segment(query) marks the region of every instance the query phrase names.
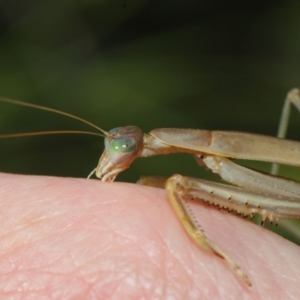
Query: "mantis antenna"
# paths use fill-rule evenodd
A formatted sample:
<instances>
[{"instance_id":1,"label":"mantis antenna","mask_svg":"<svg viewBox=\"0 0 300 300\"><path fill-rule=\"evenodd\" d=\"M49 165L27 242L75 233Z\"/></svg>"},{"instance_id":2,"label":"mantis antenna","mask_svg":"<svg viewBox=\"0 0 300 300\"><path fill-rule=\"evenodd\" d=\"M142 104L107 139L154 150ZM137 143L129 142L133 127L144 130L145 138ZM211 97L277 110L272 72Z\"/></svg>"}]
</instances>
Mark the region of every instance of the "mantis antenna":
<instances>
[{"instance_id":1,"label":"mantis antenna","mask_svg":"<svg viewBox=\"0 0 300 300\"><path fill-rule=\"evenodd\" d=\"M0 135L0 139L1 138L24 137L25 136L46 135L44 134L87 134L100 136L104 137L108 137L111 136L109 133L92 123L84 119L68 113L55 109L50 108L43 106L38 105L17 100L7 98L3 97L0 97L0 101L18 105L29 107L41 110L47 111L58 114L63 115L89 125L90 126L97 129L98 130L104 134L102 134L93 132L72 130L56 131L50 131L34 132L24 133L8 134Z\"/></svg>"}]
</instances>

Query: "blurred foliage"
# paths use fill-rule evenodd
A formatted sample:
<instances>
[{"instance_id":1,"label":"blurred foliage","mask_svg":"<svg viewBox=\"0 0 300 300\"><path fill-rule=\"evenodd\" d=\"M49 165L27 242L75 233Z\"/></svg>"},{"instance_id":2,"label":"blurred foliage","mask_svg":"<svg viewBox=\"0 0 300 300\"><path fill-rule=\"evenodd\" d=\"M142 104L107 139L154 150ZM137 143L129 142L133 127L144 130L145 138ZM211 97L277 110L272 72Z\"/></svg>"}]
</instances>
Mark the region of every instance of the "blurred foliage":
<instances>
[{"instance_id":1,"label":"blurred foliage","mask_svg":"<svg viewBox=\"0 0 300 300\"><path fill-rule=\"evenodd\" d=\"M0 1L0 76L1 96L22 100L62 110L82 117L107 130L123 125L137 125L145 131L160 127L199 128L246 131L272 135L276 134L278 121L286 92L292 88L300 85L299 61L300 45L299 2L295 0L277 1L246 0L176 1L136 0L38 1ZM1 150L0 171L7 172L84 177L94 168L103 148L103 140L92 136L71 135L22 138L1 140ZM61 116L0 102L0 133L69 129L88 129L85 125ZM213 178L198 167L188 155L171 155L137 160L130 169L119 176L119 180L136 181L140 175L168 175L179 172L183 174ZM290 138L299 139L299 115L293 111L289 134ZM282 175L299 178L298 172L291 168L282 168ZM268 171L269 165L256 163L249 165Z\"/></svg>"}]
</instances>

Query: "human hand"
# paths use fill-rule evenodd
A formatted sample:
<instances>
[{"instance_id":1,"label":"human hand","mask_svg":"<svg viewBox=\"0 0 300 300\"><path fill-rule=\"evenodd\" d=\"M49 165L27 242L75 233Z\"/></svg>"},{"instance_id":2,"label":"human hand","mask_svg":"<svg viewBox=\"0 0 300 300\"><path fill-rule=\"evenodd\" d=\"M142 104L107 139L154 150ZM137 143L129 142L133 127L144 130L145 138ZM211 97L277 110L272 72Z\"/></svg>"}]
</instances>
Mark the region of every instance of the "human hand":
<instances>
[{"instance_id":1,"label":"human hand","mask_svg":"<svg viewBox=\"0 0 300 300\"><path fill-rule=\"evenodd\" d=\"M225 261L198 248L184 231L172 210L164 190L123 183L103 183L96 180L50 177L12 175L1 173L0 178L1 221L0 232L1 239L0 254L0 299L159 299L299 299L300 265L300 248L279 236L246 220L201 204L192 204L193 213L210 239L214 241L236 261L252 282L252 288L248 286L238 278Z\"/></svg>"}]
</instances>

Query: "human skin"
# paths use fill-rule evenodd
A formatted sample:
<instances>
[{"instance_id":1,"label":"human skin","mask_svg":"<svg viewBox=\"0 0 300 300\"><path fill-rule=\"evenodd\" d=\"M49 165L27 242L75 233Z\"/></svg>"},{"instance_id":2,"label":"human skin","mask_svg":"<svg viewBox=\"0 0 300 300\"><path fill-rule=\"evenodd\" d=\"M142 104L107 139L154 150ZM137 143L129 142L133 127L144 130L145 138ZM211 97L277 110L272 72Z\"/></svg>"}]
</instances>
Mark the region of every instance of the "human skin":
<instances>
[{"instance_id":1,"label":"human skin","mask_svg":"<svg viewBox=\"0 0 300 300\"><path fill-rule=\"evenodd\" d=\"M193 213L208 236L218 244L229 256L235 260L250 279L252 287L248 286L238 278L225 261L199 248L187 235L172 210L164 190L125 183L103 183L98 180L33 176L13 175L0 173L1 224L0 229L0 299L148 299L300 299L300 248L292 243L271 232L237 216L200 204L192 204Z\"/></svg>"}]
</instances>

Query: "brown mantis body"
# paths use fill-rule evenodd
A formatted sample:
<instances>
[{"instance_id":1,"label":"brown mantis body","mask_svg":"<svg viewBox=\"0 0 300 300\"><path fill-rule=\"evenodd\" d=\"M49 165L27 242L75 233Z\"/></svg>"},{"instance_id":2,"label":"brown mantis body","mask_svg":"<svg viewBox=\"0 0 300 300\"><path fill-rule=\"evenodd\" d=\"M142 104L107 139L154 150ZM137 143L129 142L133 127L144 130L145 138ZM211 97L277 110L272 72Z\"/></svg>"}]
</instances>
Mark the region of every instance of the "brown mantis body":
<instances>
[{"instance_id":1,"label":"brown mantis body","mask_svg":"<svg viewBox=\"0 0 300 300\"><path fill-rule=\"evenodd\" d=\"M252 217L256 214L262 215L262 223L267 219L276 223L282 218L300 219L300 183L290 180L258 172L236 164L231 159L244 159L264 161L281 164L300 166L300 142L249 133L184 129L156 129L147 134L143 134L141 130L135 126L120 127L107 132L88 122L79 118L75 117L99 129L105 135L105 148L98 165L89 176L94 174L103 181L114 181L118 174L128 168L137 157L146 157L155 155L182 152L190 153L194 155L198 164L206 167L226 181L234 185L227 185L179 175L174 175L166 180L143 176L139 182L144 185L161 186L165 185L168 196L174 210L187 232L200 247L225 259L240 277L249 285L251 284L248 278L234 261L221 249L203 233L190 213L185 200L187 198L200 200L243 215ZM278 136L282 138L285 134L290 104L294 103L300 111L300 99L299 90L295 89L288 94ZM52 109L10 99L0 98L3 101L50 111L66 115L70 117L74 116ZM1 135L0 137L7 137L24 136L23 134ZM45 132L39 133L29 133L25 135L45 134ZM272 173L277 173L274 167ZM46 132L50 134L58 132Z\"/></svg>"}]
</instances>

